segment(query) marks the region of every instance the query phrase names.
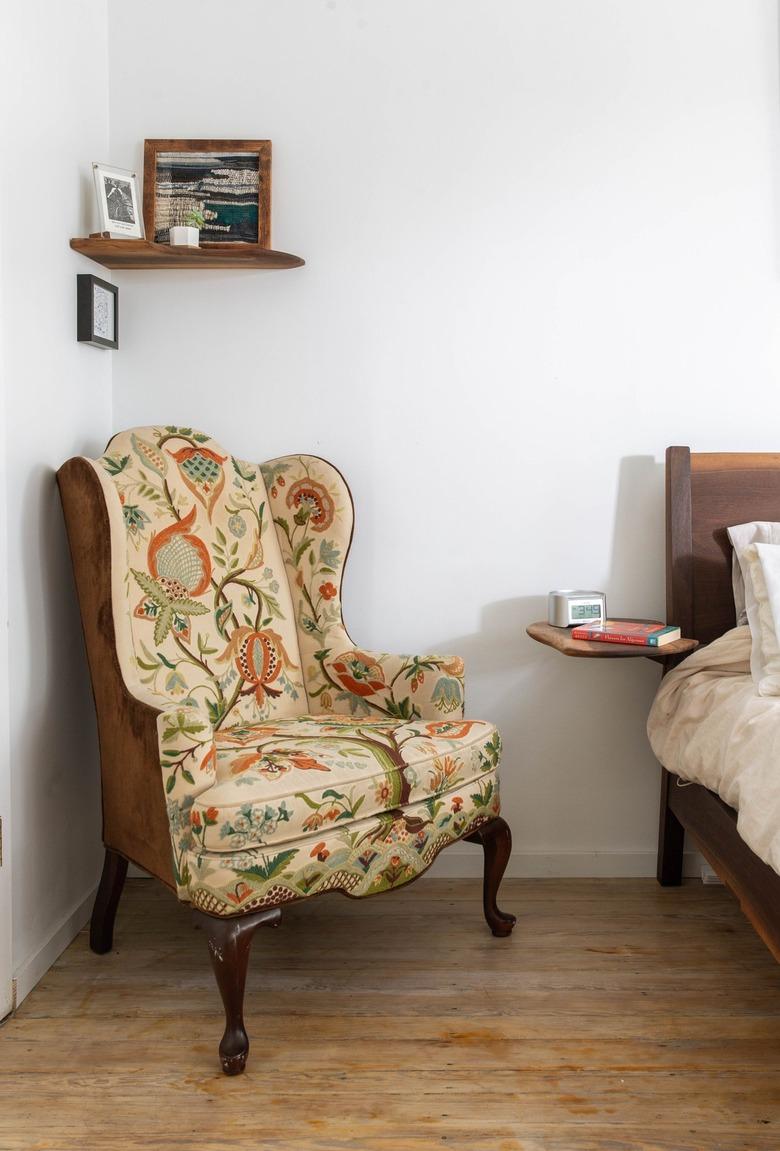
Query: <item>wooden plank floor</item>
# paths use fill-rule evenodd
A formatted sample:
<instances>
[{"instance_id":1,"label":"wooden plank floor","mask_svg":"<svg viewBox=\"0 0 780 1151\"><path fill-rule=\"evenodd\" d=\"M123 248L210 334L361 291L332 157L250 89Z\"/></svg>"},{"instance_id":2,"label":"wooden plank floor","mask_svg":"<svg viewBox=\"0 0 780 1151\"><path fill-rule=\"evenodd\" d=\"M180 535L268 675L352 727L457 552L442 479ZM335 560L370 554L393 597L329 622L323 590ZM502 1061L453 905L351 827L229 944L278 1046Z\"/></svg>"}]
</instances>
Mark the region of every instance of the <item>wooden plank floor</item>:
<instances>
[{"instance_id":1,"label":"wooden plank floor","mask_svg":"<svg viewBox=\"0 0 780 1151\"><path fill-rule=\"evenodd\" d=\"M520 916L511 939L493 940L481 919L478 883L429 879L390 896L355 902L331 896L287 909L280 931L262 930L255 937L246 1012L252 1048L244 1077L223 1078L215 1054L223 1022L202 936L185 910L156 883L130 880L119 913L113 955L92 956L83 932L0 1033L0 1148L4 1151L150 1151L162 1150L423 1151L777 1151L780 1146L780 971L724 889L694 884L663 890L650 880L511 881L504 884L502 904Z\"/></svg>"}]
</instances>

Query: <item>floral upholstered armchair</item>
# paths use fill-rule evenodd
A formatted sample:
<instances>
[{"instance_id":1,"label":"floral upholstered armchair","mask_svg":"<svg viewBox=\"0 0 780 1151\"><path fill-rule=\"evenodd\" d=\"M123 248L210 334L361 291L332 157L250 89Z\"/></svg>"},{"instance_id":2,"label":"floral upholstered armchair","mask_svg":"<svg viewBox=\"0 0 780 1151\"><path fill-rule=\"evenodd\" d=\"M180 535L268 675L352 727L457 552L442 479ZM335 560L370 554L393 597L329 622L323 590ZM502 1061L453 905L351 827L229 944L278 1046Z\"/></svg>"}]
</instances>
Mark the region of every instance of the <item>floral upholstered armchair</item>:
<instances>
[{"instance_id":1,"label":"floral upholstered armchair","mask_svg":"<svg viewBox=\"0 0 780 1151\"><path fill-rule=\"evenodd\" d=\"M397 888L421 875L442 849L463 838L480 842L485 850L484 913L494 935L508 935L516 921L496 907L496 893L511 847L510 831L499 815L499 734L490 723L463 719L463 662L458 657L389 655L357 649L343 626L340 588L354 520L350 491L337 468L312 455L289 456L258 465L235 458L202 432L172 426L137 429L115 435L101 460L71 459L58 473L76 577L99 725L106 860L91 923L91 946L98 953L111 949L114 919L129 860L135 862L175 890L206 927L212 961L227 1017L219 1055L226 1073L243 1071L249 1046L243 1023L243 993L251 934L258 925L279 923L283 904L334 890L357 898Z\"/></svg>"}]
</instances>

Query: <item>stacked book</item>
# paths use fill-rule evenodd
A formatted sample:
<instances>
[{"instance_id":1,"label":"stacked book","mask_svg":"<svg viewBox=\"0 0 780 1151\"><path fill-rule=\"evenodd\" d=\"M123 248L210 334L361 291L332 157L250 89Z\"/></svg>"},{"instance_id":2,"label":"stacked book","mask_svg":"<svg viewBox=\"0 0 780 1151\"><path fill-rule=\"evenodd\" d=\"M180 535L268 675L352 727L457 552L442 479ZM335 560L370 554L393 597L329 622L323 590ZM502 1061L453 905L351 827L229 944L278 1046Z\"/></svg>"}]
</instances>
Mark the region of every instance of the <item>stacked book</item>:
<instances>
[{"instance_id":1,"label":"stacked book","mask_svg":"<svg viewBox=\"0 0 780 1151\"><path fill-rule=\"evenodd\" d=\"M597 622L574 627L570 634L572 639L585 641L653 647L662 647L681 638L680 628L673 625L666 625L658 621L627 619L609 619Z\"/></svg>"}]
</instances>

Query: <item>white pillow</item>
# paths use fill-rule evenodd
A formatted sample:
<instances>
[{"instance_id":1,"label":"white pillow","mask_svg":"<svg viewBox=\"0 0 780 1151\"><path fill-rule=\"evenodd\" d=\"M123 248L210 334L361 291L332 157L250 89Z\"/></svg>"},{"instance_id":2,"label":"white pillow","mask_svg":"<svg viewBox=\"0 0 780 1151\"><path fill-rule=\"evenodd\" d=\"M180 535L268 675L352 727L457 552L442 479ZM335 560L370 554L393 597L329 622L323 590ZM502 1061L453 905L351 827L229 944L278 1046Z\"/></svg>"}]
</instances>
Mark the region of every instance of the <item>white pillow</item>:
<instances>
[{"instance_id":1,"label":"white pillow","mask_svg":"<svg viewBox=\"0 0 780 1151\"><path fill-rule=\"evenodd\" d=\"M742 563L742 554L753 543L780 544L780 523L764 521L757 521L729 527L727 530L733 549L732 562L732 583L737 626L747 624L745 586L745 569L747 565Z\"/></svg>"},{"instance_id":2,"label":"white pillow","mask_svg":"<svg viewBox=\"0 0 780 1151\"><path fill-rule=\"evenodd\" d=\"M777 637L776 619L780 619L780 546L768 544L753 544L742 552L741 557L744 582L747 617L751 633L751 674L759 694L763 696L780 696L780 644ZM773 599L778 610L773 612Z\"/></svg>"},{"instance_id":3,"label":"white pillow","mask_svg":"<svg viewBox=\"0 0 780 1151\"><path fill-rule=\"evenodd\" d=\"M760 568L760 577L763 581L763 588L769 609L770 620L766 620L766 611L759 604L759 614L761 629L761 643L764 654L764 674L758 689L761 695L780 695L780 601L780 546L760 543L754 546ZM759 592L755 572L751 564L751 572L757 597ZM766 634L771 623L771 638Z\"/></svg>"}]
</instances>

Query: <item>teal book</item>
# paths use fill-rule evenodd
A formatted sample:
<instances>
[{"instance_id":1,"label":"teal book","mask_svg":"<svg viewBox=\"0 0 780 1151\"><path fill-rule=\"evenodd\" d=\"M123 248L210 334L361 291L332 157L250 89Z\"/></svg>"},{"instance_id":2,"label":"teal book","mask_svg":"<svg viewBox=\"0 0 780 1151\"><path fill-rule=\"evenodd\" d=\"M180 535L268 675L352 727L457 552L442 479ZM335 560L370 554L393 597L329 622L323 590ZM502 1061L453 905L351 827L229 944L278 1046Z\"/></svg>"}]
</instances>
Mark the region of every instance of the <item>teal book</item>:
<instances>
[{"instance_id":1,"label":"teal book","mask_svg":"<svg viewBox=\"0 0 780 1151\"><path fill-rule=\"evenodd\" d=\"M661 647L682 638L680 628L674 625L666 625L658 621L630 619L608 619L603 621L575 627L570 633L572 639L579 640L653 647Z\"/></svg>"}]
</instances>

